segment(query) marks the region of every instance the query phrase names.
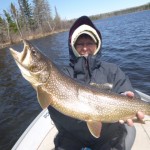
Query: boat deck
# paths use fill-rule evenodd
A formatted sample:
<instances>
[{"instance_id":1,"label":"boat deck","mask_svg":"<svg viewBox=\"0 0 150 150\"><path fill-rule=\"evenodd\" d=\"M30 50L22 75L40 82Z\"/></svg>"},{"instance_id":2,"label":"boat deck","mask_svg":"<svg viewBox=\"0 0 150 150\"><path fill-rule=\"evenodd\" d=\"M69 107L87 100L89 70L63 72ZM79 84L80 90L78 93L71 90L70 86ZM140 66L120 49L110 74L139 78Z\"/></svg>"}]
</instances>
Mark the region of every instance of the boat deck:
<instances>
[{"instance_id":1,"label":"boat deck","mask_svg":"<svg viewBox=\"0 0 150 150\"><path fill-rule=\"evenodd\" d=\"M134 144L132 148L132 150L150 150L150 121L147 121L146 124L141 124L135 123L136 131L136 138Z\"/></svg>"},{"instance_id":2,"label":"boat deck","mask_svg":"<svg viewBox=\"0 0 150 150\"><path fill-rule=\"evenodd\" d=\"M147 121L146 124L143 124L135 123L136 131L136 138L134 144L132 148L132 150L150 150L150 121ZM57 132L56 128L54 127L53 127L46 136L44 140L43 138L43 142L40 145L38 149L39 150L53 150L54 146L52 137L56 137L55 136Z\"/></svg>"}]
</instances>

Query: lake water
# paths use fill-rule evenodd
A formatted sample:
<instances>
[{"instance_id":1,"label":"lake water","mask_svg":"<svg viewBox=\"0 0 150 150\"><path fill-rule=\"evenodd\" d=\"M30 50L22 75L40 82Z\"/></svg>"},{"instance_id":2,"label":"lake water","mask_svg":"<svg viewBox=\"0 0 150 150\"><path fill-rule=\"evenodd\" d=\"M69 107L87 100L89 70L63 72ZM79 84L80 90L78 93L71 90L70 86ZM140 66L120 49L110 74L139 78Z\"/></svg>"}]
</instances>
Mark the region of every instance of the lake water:
<instances>
[{"instance_id":1,"label":"lake water","mask_svg":"<svg viewBox=\"0 0 150 150\"><path fill-rule=\"evenodd\" d=\"M121 67L124 72L128 75L134 88L139 90L149 95L150 95L150 11L142 11L144 12L139 12L95 21L95 24L101 32L103 38L102 59L111 62L115 63ZM31 122L39 113L42 110L39 105L36 98L36 94L32 87L21 75L20 71L16 65L10 53L8 48L0 49L0 149L6 150L10 150L20 136ZM63 32L37 40L33 40L32 43L36 45L42 51L60 67L68 64L69 60L67 40L68 36L68 32ZM16 45L11 46L21 52L24 44L16 44Z\"/></svg>"}]
</instances>

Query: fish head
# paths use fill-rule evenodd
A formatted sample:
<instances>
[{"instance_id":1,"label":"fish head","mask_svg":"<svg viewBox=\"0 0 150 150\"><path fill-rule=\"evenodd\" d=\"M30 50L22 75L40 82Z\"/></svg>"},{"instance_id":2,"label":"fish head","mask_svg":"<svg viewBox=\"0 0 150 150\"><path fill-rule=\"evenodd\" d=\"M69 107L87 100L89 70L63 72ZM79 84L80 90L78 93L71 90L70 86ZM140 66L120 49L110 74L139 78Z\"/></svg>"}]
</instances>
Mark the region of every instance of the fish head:
<instances>
[{"instance_id":1,"label":"fish head","mask_svg":"<svg viewBox=\"0 0 150 150\"><path fill-rule=\"evenodd\" d=\"M29 42L23 39L24 47L22 52L18 52L15 50L11 48L10 47L10 51L18 66L19 67L22 74L25 79L31 83L33 87L37 87L39 85L46 83L49 77L50 73L50 67L48 59L45 55L42 54L38 48L34 46Z\"/></svg>"}]
</instances>

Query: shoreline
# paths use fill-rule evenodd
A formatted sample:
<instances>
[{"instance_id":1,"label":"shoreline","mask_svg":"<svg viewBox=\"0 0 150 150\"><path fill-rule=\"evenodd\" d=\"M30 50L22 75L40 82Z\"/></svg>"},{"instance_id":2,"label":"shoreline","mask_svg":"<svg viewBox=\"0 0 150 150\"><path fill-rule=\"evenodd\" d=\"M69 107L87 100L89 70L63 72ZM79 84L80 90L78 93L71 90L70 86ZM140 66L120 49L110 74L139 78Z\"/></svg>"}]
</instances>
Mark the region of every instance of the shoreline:
<instances>
[{"instance_id":1,"label":"shoreline","mask_svg":"<svg viewBox=\"0 0 150 150\"><path fill-rule=\"evenodd\" d=\"M53 31L49 33L40 34L36 35L32 35L28 36L29 37L24 39L28 40L33 40L46 37L52 35L63 32L68 31L68 29L63 29L61 30ZM14 43L7 43L9 42L2 44L0 44L0 50L8 47L12 45L20 43L22 41L21 37L20 40L14 41L12 42Z\"/></svg>"}]
</instances>

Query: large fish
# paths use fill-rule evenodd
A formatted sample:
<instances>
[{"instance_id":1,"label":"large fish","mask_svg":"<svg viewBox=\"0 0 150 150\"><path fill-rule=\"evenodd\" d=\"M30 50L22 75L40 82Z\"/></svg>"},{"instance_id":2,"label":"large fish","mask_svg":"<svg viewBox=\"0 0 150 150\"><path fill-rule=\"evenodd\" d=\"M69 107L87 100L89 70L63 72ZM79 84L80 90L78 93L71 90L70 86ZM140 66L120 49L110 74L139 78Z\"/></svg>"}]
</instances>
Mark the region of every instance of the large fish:
<instances>
[{"instance_id":1,"label":"large fish","mask_svg":"<svg viewBox=\"0 0 150 150\"><path fill-rule=\"evenodd\" d=\"M83 85L74 80L67 76L63 73L56 67L52 61L40 52L37 48L27 41L24 40L24 48L21 53L14 50L10 48L11 53L20 69L23 76L26 80L28 80L35 89L37 93L37 96L39 103L43 109L46 108L50 105L60 112L66 115L77 119L86 121L88 126L89 130L93 136L97 138L100 137L100 133L102 124L101 122L116 122L119 120L124 120L135 117L137 111L141 111L146 114L150 115L150 104L135 98L132 99L118 94L113 93L107 90L100 89L90 86Z\"/></svg>"}]
</instances>

